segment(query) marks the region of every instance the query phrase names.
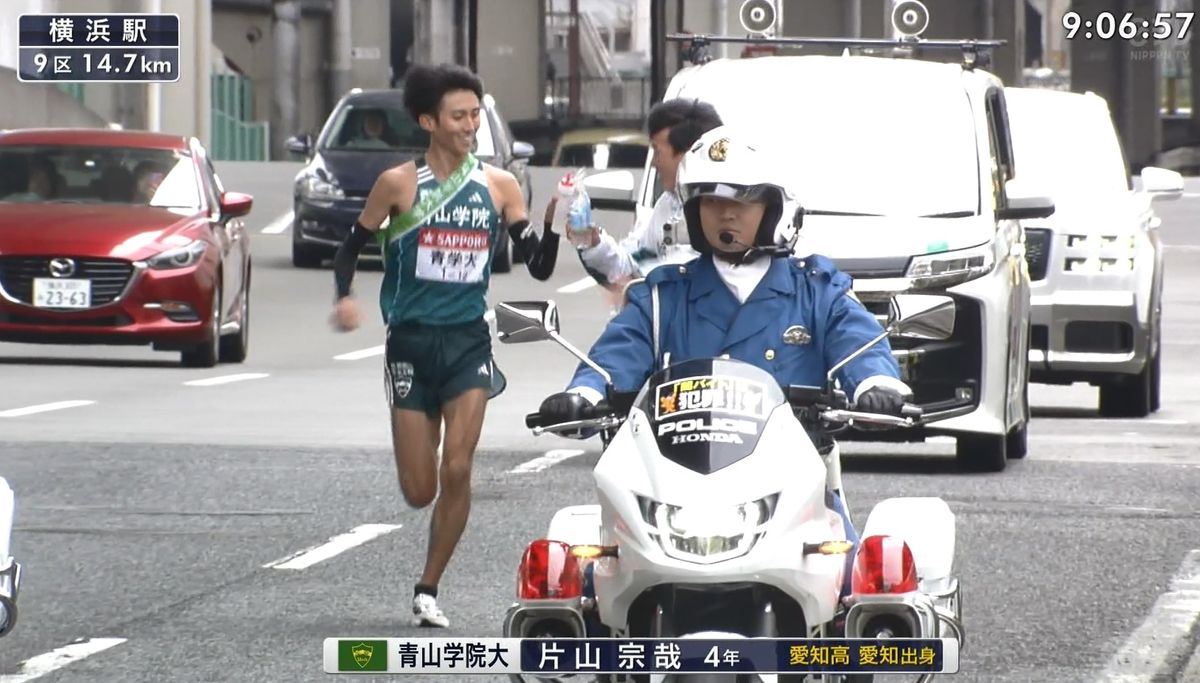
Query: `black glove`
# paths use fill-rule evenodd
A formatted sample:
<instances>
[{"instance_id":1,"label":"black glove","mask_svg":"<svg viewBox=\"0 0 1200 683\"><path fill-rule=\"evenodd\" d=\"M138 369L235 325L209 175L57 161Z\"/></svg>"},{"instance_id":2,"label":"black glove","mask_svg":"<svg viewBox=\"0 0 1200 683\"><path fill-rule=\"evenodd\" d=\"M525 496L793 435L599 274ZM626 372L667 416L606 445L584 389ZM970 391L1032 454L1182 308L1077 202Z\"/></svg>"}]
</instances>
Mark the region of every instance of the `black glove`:
<instances>
[{"instance_id":1,"label":"black glove","mask_svg":"<svg viewBox=\"0 0 1200 683\"><path fill-rule=\"evenodd\" d=\"M905 396L891 387L875 386L863 393L856 402L855 410L861 412L900 416L905 400Z\"/></svg>"},{"instance_id":2,"label":"black glove","mask_svg":"<svg viewBox=\"0 0 1200 683\"><path fill-rule=\"evenodd\" d=\"M542 403L539 410L544 424L553 424L584 419L592 416L593 408L589 401L579 394L568 392L560 392L547 397Z\"/></svg>"}]
</instances>

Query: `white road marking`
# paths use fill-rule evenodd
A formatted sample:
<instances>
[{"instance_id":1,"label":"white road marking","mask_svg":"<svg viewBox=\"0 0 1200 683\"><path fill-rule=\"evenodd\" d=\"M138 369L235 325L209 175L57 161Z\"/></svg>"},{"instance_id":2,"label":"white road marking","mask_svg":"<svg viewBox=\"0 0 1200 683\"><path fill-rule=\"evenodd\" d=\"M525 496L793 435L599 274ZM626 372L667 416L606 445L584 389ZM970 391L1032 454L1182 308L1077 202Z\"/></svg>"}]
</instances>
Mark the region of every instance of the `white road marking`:
<instances>
[{"instance_id":1,"label":"white road marking","mask_svg":"<svg viewBox=\"0 0 1200 683\"><path fill-rule=\"evenodd\" d=\"M270 376L266 373L240 373L236 374L219 376L196 380L187 381L182 384L192 386L210 386L219 385L242 381L264 378Z\"/></svg>"},{"instance_id":2,"label":"white road marking","mask_svg":"<svg viewBox=\"0 0 1200 683\"><path fill-rule=\"evenodd\" d=\"M363 544L378 537L401 528L403 525L379 524L365 524L354 528L349 532L331 538L324 544L303 550L284 558L265 564L262 568L289 569L301 570L333 557L349 549Z\"/></svg>"},{"instance_id":3,"label":"white road marking","mask_svg":"<svg viewBox=\"0 0 1200 683\"><path fill-rule=\"evenodd\" d=\"M96 401L86 400L69 400L30 406L19 408L0 411L0 417L20 417L39 413L94 404Z\"/></svg>"},{"instance_id":4,"label":"white road marking","mask_svg":"<svg viewBox=\"0 0 1200 683\"><path fill-rule=\"evenodd\" d=\"M1200 251L1200 245L1165 245L1165 249L1172 251L1185 251L1189 252L1194 251Z\"/></svg>"},{"instance_id":5,"label":"white road marking","mask_svg":"<svg viewBox=\"0 0 1200 683\"><path fill-rule=\"evenodd\" d=\"M556 449L549 451L543 456L525 462L508 472L513 474L530 473L539 472L567 459L581 455L585 451L576 449Z\"/></svg>"},{"instance_id":6,"label":"white road marking","mask_svg":"<svg viewBox=\"0 0 1200 683\"><path fill-rule=\"evenodd\" d=\"M294 211L289 211L270 222L261 232L264 234L279 234L285 232L292 224L294 217Z\"/></svg>"},{"instance_id":7,"label":"white road marking","mask_svg":"<svg viewBox=\"0 0 1200 683\"><path fill-rule=\"evenodd\" d=\"M0 675L0 683L25 683L63 668L71 664L125 642L126 638L97 638L78 641L24 661L15 674Z\"/></svg>"},{"instance_id":8,"label":"white road marking","mask_svg":"<svg viewBox=\"0 0 1200 683\"><path fill-rule=\"evenodd\" d=\"M334 360L340 361L355 360L381 355L385 352L385 345L380 345L374 347L341 354L334 357Z\"/></svg>"},{"instance_id":9,"label":"white road marking","mask_svg":"<svg viewBox=\"0 0 1200 683\"><path fill-rule=\"evenodd\" d=\"M1190 635L1200 615L1200 550L1192 550L1187 555L1179 570L1172 578L1168 592L1162 594L1154 604L1148 618L1129 638L1115 655L1111 658L1107 667L1096 680L1097 683L1148 683L1159 680L1173 680L1174 669L1182 667L1193 650Z\"/></svg>"},{"instance_id":10,"label":"white road marking","mask_svg":"<svg viewBox=\"0 0 1200 683\"><path fill-rule=\"evenodd\" d=\"M581 292L597 284L595 280L590 276L581 279L577 281L561 287L556 291L559 293L576 293Z\"/></svg>"}]
</instances>

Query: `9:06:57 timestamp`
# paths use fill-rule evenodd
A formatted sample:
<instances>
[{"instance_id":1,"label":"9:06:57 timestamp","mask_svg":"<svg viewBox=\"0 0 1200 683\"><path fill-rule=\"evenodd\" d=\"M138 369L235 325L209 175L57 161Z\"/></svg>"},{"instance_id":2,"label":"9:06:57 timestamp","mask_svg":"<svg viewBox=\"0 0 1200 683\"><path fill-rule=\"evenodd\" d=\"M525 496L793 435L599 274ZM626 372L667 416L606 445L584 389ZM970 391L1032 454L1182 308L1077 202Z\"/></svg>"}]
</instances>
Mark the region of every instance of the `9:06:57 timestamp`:
<instances>
[{"instance_id":1,"label":"9:06:57 timestamp","mask_svg":"<svg viewBox=\"0 0 1200 683\"><path fill-rule=\"evenodd\" d=\"M1105 41L1119 35L1121 39L1131 40L1136 38L1145 39L1165 40L1171 37L1176 25L1180 26L1175 39L1185 40L1196 12L1155 12L1153 23L1148 19L1135 19L1133 12L1127 12L1118 20L1114 12L1099 12L1094 19L1082 19L1078 11L1069 11L1063 14L1062 25L1067 30L1066 39L1073 39L1082 28L1084 32L1083 38L1096 37Z\"/></svg>"}]
</instances>

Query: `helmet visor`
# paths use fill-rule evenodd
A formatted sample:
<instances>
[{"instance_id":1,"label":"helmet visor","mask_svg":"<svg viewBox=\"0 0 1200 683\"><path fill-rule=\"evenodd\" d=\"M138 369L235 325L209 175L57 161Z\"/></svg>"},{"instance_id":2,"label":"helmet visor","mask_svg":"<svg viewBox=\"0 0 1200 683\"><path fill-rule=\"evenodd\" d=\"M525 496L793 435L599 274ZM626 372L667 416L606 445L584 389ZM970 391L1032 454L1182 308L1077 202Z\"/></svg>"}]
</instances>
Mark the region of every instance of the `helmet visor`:
<instances>
[{"instance_id":1,"label":"helmet visor","mask_svg":"<svg viewBox=\"0 0 1200 683\"><path fill-rule=\"evenodd\" d=\"M723 183L696 183L683 186L683 201L704 196L711 196L723 198L745 203L766 202L770 196L772 187L768 185L754 185L748 186Z\"/></svg>"}]
</instances>

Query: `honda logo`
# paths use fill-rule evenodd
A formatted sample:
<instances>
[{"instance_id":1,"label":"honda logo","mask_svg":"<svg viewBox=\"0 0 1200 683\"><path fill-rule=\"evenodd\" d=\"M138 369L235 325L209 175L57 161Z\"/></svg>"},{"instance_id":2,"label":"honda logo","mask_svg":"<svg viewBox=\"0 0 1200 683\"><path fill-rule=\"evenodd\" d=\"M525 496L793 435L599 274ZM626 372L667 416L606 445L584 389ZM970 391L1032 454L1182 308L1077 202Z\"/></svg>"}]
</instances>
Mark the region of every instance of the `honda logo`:
<instances>
[{"instance_id":1,"label":"honda logo","mask_svg":"<svg viewBox=\"0 0 1200 683\"><path fill-rule=\"evenodd\" d=\"M54 258L49 263L49 271L52 276L58 278L69 277L75 273L76 265L72 259L66 258Z\"/></svg>"}]
</instances>

